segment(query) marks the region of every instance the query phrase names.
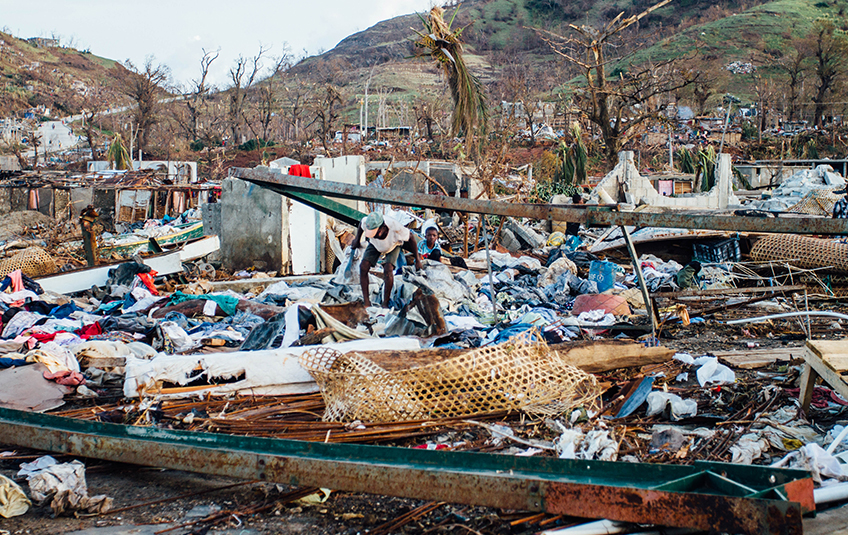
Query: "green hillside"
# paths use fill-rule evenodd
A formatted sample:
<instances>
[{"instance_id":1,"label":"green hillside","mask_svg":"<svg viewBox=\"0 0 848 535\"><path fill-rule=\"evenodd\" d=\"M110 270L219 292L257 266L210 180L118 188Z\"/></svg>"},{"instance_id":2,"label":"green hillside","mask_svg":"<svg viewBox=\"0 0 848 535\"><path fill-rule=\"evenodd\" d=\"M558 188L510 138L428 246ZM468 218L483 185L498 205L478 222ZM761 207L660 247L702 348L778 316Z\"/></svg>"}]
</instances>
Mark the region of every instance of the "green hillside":
<instances>
[{"instance_id":1,"label":"green hillside","mask_svg":"<svg viewBox=\"0 0 848 535\"><path fill-rule=\"evenodd\" d=\"M78 113L95 87L102 98L113 103L122 102L116 90L121 76L127 71L116 61L96 56L87 51L55 46L38 47L25 40L0 32L0 116L19 114L30 108L41 106L51 109L54 113L67 115Z\"/></svg>"},{"instance_id":2,"label":"green hillside","mask_svg":"<svg viewBox=\"0 0 848 535\"><path fill-rule=\"evenodd\" d=\"M825 16L833 17L848 31L848 0L715 1L677 0L642 20L624 36L626 47L641 47L623 63L607 70L627 70L627 64L691 56L690 68L704 72L714 86L712 104L728 91L747 101L755 99L751 74L732 74L724 68L733 61L748 62L764 57L761 51L766 50L774 57L784 53L808 33L815 19ZM564 63L537 34L536 28L564 34L569 24L600 24L623 12L627 15L637 14L654 3L642 0L619 0L608 2L549 0L469 0L460 5L453 27L462 27L471 69L488 85L491 93L496 93L495 84L506 66L520 64L538 75L550 77L553 67ZM385 21L343 40L333 49L319 56L309 58L294 68L297 73L322 82L333 82L344 87L352 102L362 97L366 81L371 74L371 90L380 87L389 88L388 101L413 100L427 94L437 94L443 86L437 70L429 62L410 59L415 53L411 40L421 23L417 15L407 15ZM579 72L562 68L559 88L568 91ZM759 72L777 84L782 83L779 72L760 64ZM540 98L552 99L553 92L548 88L540 91ZM449 8L445 18L451 17L453 8Z\"/></svg>"}]
</instances>

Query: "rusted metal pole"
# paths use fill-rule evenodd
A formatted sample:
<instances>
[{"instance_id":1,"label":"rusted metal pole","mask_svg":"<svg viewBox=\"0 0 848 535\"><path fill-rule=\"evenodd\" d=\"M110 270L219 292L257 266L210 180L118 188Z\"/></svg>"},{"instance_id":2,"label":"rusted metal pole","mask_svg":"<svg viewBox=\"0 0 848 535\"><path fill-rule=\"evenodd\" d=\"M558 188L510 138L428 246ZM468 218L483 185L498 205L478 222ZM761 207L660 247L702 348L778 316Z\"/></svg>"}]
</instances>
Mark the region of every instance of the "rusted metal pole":
<instances>
[{"instance_id":1,"label":"rusted metal pole","mask_svg":"<svg viewBox=\"0 0 848 535\"><path fill-rule=\"evenodd\" d=\"M642 294L646 311L649 317L652 327L652 336L656 338L656 334L658 327L658 322L652 306L651 299L641 267L640 262L629 232L625 226L620 227L633 263L634 271L636 275L638 284Z\"/></svg>"},{"instance_id":2,"label":"rusted metal pole","mask_svg":"<svg viewBox=\"0 0 848 535\"><path fill-rule=\"evenodd\" d=\"M771 233L848 235L848 219L839 219L781 214L780 217L764 218L728 215L711 215L715 212L681 211L664 213L624 212L613 211L614 207L585 205L580 207L539 204L515 203L430 195L389 189L369 188L357 185L285 175L264 166L251 169L230 168L231 176L243 179L265 187L282 186L284 190L303 193L321 194L329 197L360 200L403 206L411 206L451 211L582 223L586 226L622 226L703 229L737 232L766 232Z\"/></svg>"},{"instance_id":3,"label":"rusted metal pole","mask_svg":"<svg viewBox=\"0 0 848 535\"><path fill-rule=\"evenodd\" d=\"M566 515L691 528L714 532L802 535L801 514L815 510L812 480L808 472L755 466L697 462L691 466L621 463L418 450L403 448L305 442L99 423L0 408L0 435L8 444L99 459L303 486L316 486L348 491Z\"/></svg>"}]
</instances>

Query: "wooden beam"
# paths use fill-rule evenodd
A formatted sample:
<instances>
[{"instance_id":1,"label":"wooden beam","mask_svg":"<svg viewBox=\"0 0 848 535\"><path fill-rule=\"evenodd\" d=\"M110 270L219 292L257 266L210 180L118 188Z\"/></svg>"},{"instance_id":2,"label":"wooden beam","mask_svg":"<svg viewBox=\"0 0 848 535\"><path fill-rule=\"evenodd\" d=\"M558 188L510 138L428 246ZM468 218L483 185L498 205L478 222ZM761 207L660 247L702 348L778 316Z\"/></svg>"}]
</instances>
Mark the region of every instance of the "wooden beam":
<instances>
[{"instance_id":1,"label":"wooden beam","mask_svg":"<svg viewBox=\"0 0 848 535\"><path fill-rule=\"evenodd\" d=\"M808 409L812 396L815 380L819 376L836 392L848 400L848 381L840 374L848 369L848 342L842 341L817 341L807 340L805 355L806 363L801 382L801 391L799 395L802 407L805 413Z\"/></svg>"},{"instance_id":2,"label":"wooden beam","mask_svg":"<svg viewBox=\"0 0 848 535\"><path fill-rule=\"evenodd\" d=\"M582 341L551 345L550 348L555 351L570 364L588 373L601 373L617 369L641 366L666 362L671 359L675 351L665 347L646 347L639 343L619 341L606 341L600 342ZM433 348L429 349L398 351L393 350L358 352L356 353L370 360L387 371L398 371L437 363L460 356L473 350L455 349L448 350Z\"/></svg>"},{"instance_id":3,"label":"wooden beam","mask_svg":"<svg viewBox=\"0 0 848 535\"><path fill-rule=\"evenodd\" d=\"M790 286L762 287L730 288L702 290L675 292L662 292L651 294L654 298L673 298L720 295L746 294L763 292L780 293L791 291L802 291L807 287L804 285L792 285Z\"/></svg>"}]
</instances>

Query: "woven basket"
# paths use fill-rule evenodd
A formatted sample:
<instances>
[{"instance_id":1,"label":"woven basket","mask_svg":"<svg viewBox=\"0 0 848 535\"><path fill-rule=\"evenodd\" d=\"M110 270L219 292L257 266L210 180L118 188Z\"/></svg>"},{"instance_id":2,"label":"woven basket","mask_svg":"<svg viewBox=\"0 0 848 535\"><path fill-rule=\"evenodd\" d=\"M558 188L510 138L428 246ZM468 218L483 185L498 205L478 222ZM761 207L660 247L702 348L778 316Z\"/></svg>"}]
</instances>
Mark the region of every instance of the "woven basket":
<instances>
[{"instance_id":1,"label":"woven basket","mask_svg":"<svg viewBox=\"0 0 848 535\"><path fill-rule=\"evenodd\" d=\"M796 267L805 269L828 268L828 271L835 273L848 273L848 245L828 240L795 235L782 234L767 236L757 241L751 251L751 258L757 262L785 262Z\"/></svg>"},{"instance_id":2,"label":"woven basket","mask_svg":"<svg viewBox=\"0 0 848 535\"><path fill-rule=\"evenodd\" d=\"M29 247L9 258L0 261L0 279L4 278L10 273L19 269L26 275L33 278L52 274L58 270L54 260L49 253L39 247Z\"/></svg>"},{"instance_id":3,"label":"woven basket","mask_svg":"<svg viewBox=\"0 0 848 535\"><path fill-rule=\"evenodd\" d=\"M518 336L504 344L477 349L457 357L425 366L390 372L380 367L365 357L355 353L344 354L332 349L321 347L310 350L300 357L301 365L309 371L319 385L326 404L325 421L355 421L380 422L460 417L492 412L520 410L531 415L557 416L577 407L597 408L600 389L595 377L565 363L562 357L543 342L533 342L530 336Z\"/></svg>"}]
</instances>

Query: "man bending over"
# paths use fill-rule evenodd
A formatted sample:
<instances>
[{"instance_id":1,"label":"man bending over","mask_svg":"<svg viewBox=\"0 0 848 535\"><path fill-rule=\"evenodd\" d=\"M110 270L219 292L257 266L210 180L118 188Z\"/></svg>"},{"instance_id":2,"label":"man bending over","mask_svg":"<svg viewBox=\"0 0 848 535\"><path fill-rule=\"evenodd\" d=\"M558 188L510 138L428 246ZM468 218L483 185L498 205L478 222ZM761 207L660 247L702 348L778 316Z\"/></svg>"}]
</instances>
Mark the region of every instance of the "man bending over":
<instances>
[{"instance_id":1,"label":"man bending over","mask_svg":"<svg viewBox=\"0 0 848 535\"><path fill-rule=\"evenodd\" d=\"M421 269L421 260L415 238L409 230L391 217L376 212L372 212L361 220L352 247L354 251L359 248L363 237L367 238L369 242L362 259L360 267L360 282L365 306L370 308L369 283L369 273L371 268L377 264L379 260L383 258L383 274L384 286L382 306L387 308L393 287L393 274L401 248L414 254L416 269Z\"/></svg>"}]
</instances>

